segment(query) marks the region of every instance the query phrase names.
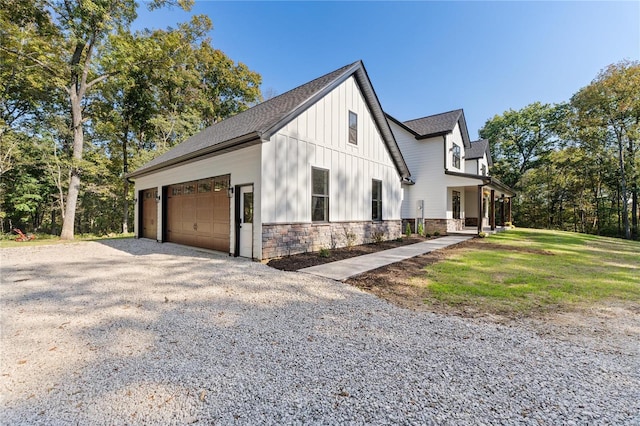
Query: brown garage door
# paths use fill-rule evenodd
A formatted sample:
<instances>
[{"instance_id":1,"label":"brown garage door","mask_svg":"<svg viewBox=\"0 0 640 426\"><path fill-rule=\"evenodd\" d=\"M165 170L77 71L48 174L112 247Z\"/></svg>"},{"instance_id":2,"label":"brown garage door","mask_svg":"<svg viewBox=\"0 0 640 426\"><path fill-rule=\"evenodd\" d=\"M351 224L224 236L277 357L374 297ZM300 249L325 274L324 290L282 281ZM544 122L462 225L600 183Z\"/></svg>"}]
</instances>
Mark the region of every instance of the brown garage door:
<instances>
[{"instance_id":1,"label":"brown garage door","mask_svg":"<svg viewBox=\"0 0 640 426\"><path fill-rule=\"evenodd\" d=\"M230 244L230 200L227 194L227 189L229 185L229 175L216 177L169 186L167 190L167 241L228 252Z\"/></svg>"},{"instance_id":2,"label":"brown garage door","mask_svg":"<svg viewBox=\"0 0 640 426\"><path fill-rule=\"evenodd\" d=\"M148 189L142 191L141 196L142 201L141 205L142 211L141 210L142 224L142 237L157 240L157 203L156 199L157 193L157 189Z\"/></svg>"}]
</instances>

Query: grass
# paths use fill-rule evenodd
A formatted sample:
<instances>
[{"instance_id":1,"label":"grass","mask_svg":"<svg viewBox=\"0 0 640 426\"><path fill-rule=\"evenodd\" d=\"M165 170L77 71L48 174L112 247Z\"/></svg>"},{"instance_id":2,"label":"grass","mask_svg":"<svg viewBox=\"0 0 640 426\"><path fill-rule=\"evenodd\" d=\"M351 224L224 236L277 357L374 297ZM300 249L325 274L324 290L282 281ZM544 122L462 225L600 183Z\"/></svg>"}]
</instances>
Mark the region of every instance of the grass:
<instances>
[{"instance_id":1,"label":"grass","mask_svg":"<svg viewBox=\"0 0 640 426\"><path fill-rule=\"evenodd\" d=\"M85 234L76 234L74 240L63 240L58 236L47 234L36 234L37 239L21 242L15 241L16 234L14 235L0 239L0 248L18 247L36 245L64 244L85 241L95 241L107 239L133 238L134 233L128 233L126 234L111 234L107 235Z\"/></svg>"},{"instance_id":2,"label":"grass","mask_svg":"<svg viewBox=\"0 0 640 426\"><path fill-rule=\"evenodd\" d=\"M505 314L525 314L590 305L600 301L625 302L635 303L640 301L640 242L636 242L567 232L525 229L516 229L491 236L479 241L474 247L458 250L453 256L425 268L425 279L416 279L420 286L426 284L429 296L425 303L437 303Z\"/></svg>"}]
</instances>

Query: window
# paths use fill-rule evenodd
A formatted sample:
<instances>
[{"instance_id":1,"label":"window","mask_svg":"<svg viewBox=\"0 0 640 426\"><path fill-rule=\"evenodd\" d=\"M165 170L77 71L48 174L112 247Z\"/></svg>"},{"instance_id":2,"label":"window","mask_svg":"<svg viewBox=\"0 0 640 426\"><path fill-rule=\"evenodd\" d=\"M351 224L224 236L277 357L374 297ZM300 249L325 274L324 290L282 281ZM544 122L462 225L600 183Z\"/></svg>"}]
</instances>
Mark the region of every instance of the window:
<instances>
[{"instance_id":1,"label":"window","mask_svg":"<svg viewBox=\"0 0 640 426\"><path fill-rule=\"evenodd\" d=\"M460 158L461 160L460 151L460 146L454 143L453 145L452 152L452 163L453 167L460 169Z\"/></svg>"},{"instance_id":2,"label":"window","mask_svg":"<svg viewBox=\"0 0 640 426\"><path fill-rule=\"evenodd\" d=\"M461 213L461 209L460 192L456 191L452 191L452 202L453 218L456 219L460 219Z\"/></svg>"},{"instance_id":3,"label":"window","mask_svg":"<svg viewBox=\"0 0 640 426\"><path fill-rule=\"evenodd\" d=\"M243 192L243 223L253 223L253 192Z\"/></svg>"},{"instance_id":4,"label":"window","mask_svg":"<svg viewBox=\"0 0 640 426\"><path fill-rule=\"evenodd\" d=\"M377 221L382 221L382 181L373 179L372 182L372 220Z\"/></svg>"},{"instance_id":5,"label":"window","mask_svg":"<svg viewBox=\"0 0 640 426\"><path fill-rule=\"evenodd\" d=\"M349 143L356 145L357 145L357 114L351 111L349 111Z\"/></svg>"},{"instance_id":6,"label":"window","mask_svg":"<svg viewBox=\"0 0 640 426\"><path fill-rule=\"evenodd\" d=\"M312 204L311 208L312 212L312 221L317 222L329 222L329 171L327 170L312 168Z\"/></svg>"},{"instance_id":7,"label":"window","mask_svg":"<svg viewBox=\"0 0 640 426\"><path fill-rule=\"evenodd\" d=\"M481 174L484 176L488 175L487 174L487 169L486 165L482 164L481 169Z\"/></svg>"}]
</instances>

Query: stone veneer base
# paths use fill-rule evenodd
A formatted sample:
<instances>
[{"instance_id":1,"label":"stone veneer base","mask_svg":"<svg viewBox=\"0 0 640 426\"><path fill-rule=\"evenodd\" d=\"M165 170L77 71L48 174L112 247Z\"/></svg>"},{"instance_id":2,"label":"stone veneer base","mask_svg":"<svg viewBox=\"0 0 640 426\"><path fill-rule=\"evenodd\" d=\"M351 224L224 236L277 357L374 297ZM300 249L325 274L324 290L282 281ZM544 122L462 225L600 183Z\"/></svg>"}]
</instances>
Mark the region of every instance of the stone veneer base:
<instances>
[{"instance_id":1,"label":"stone veneer base","mask_svg":"<svg viewBox=\"0 0 640 426\"><path fill-rule=\"evenodd\" d=\"M349 245L358 245L374 242L376 233L382 233L382 240L391 240L402 237L401 220L393 220L378 222L367 221L349 222L311 223L281 224L262 224L262 259L267 259L301 253L318 251L323 248L332 248L345 247Z\"/></svg>"}]
</instances>

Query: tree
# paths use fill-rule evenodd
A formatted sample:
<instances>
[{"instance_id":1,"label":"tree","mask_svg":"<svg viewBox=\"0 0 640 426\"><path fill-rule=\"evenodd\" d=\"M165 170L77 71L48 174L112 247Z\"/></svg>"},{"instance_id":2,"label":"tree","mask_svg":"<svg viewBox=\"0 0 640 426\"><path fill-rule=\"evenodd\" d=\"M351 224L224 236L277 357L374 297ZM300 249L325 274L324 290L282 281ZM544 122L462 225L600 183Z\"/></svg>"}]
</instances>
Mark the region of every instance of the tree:
<instances>
[{"instance_id":1,"label":"tree","mask_svg":"<svg viewBox=\"0 0 640 426\"><path fill-rule=\"evenodd\" d=\"M488 120L479 132L481 138L488 139L490 143L494 164L491 172L510 186L517 187L518 182L525 172L538 166L545 157L554 147L557 140L557 130L564 113L564 105L555 106L536 102L517 111L509 110Z\"/></svg>"},{"instance_id":2,"label":"tree","mask_svg":"<svg viewBox=\"0 0 640 426\"><path fill-rule=\"evenodd\" d=\"M107 35L119 29L127 29L136 16L136 2L132 0L9 0L3 7L12 12L1 17L19 29L6 35L8 43L2 45L2 50L31 66L35 66L47 74L51 82L66 93L70 115L70 123L73 134L72 159L61 238L73 240L75 216L83 166L85 111L90 107L88 93L120 70L97 69L96 58L100 53L100 48ZM40 26L48 30L47 43L38 37L23 39L20 43L16 40L27 27L18 13L25 9L44 23ZM155 0L150 4L150 8L157 8L170 2L165 0ZM189 8L193 0L178 0L178 4L184 8ZM26 52L16 47L27 44Z\"/></svg>"},{"instance_id":3,"label":"tree","mask_svg":"<svg viewBox=\"0 0 640 426\"><path fill-rule=\"evenodd\" d=\"M613 146L616 152L618 164L619 190L621 197L621 212L624 237L628 239L632 237L629 221L629 183L631 187L632 199L632 220L634 235L637 236L638 217L637 219L639 178L637 169L638 159L638 139L640 135L640 63L632 61L623 61L612 65L601 71L591 84L583 88L571 98L571 104L576 112L575 126L586 134L599 134L601 143L604 149Z\"/></svg>"}]
</instances>

